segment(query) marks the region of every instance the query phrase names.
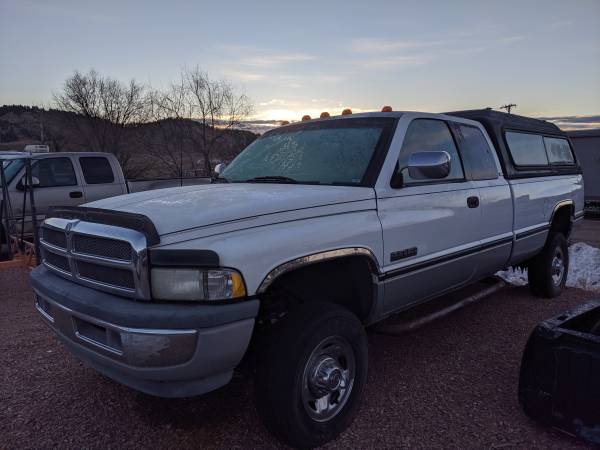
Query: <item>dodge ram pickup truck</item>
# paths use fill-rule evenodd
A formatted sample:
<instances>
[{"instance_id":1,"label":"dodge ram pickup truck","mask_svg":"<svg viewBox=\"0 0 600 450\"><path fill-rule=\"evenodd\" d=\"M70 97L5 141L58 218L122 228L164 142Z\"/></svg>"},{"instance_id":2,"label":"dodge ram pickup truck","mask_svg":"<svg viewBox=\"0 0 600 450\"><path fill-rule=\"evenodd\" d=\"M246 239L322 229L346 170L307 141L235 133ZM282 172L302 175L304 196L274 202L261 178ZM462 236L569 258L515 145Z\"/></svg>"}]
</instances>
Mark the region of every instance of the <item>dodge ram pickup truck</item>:
<instances>
[{"instance_id":1,"label":"dodge ram pickup truck","mask_svg":"<svg viewBox=\"0 0 600 450\"><path fill-rule=\"evenodd\" d=\"M60 207L50 211L41 229L42 264L31 273L37 309L73 354L104 375L140 391L165 398L200 395L227 384L246 353L252 356L258 409L268 429L291 446L310 447L329 441L348 426L356 414L367 377L367 339L364 328L389 316L479 280L509 266L527 267L531 290L539 297L557 297L565 283L569 260L567 242L574 223L582 218L584 201L581 172L566 135L551 123L488 110L437 114L410 112L365 113L298 122L271 130L251 144L217 175L211 184L117 196L78 207Z\"/></svg>"}]
</instances>

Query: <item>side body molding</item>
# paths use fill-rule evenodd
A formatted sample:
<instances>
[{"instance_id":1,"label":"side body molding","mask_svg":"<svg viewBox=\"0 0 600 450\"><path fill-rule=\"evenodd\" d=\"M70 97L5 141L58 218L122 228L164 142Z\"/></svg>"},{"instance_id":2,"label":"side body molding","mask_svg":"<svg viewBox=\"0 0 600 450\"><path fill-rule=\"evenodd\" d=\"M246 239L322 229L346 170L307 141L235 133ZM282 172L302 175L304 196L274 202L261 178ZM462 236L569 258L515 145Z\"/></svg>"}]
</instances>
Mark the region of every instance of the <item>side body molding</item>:
<instances>
[{"instance_id":1,"label":"side body molding","mask_svg":"<svg viewBox=\"0 0 600 450\"><path fill-rule=\"evenodd\" d=\"M360 247L351 247L327 251L317 253L300 257L282 264L270 271L265 277L257 290L257 294L263 294L268 288L279 276L303 266L334 259L351 256L363 256L369 259L372 271L377 274L381 273L378 263L372 251L366 248Z\"/></svg>"}]
</instances>

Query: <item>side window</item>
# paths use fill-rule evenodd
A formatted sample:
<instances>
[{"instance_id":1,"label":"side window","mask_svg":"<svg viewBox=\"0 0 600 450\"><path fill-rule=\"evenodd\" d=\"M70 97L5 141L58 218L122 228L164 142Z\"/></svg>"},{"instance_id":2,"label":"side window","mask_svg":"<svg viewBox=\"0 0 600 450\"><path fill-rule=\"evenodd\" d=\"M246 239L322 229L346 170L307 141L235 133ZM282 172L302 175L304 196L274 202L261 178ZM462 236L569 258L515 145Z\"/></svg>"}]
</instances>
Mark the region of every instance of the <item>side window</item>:
<instances>
[{"instance_id":1,"label":"side window","mask_svg":"<svg viewBox=\"0 0 600 450\"><path fill-rule=\"evenodd\" d=\"M506 138L510 152L514 162L518 166L548 166L548 160L542 136L534 134L514 132L506 132Z\"/></svg>"},{"instance_id":2,"label":"side window","mask_svg":"<svg viewBox=\"0 0 600 450\"><path fill-rule=\"evenodd\" d=\"M32 176L38 178L40 183L38 187L48 187L71 186L77 185L77 180L73 166L70 159L66 157L61 157L59 158L46 158L38 160L32 167Z\"/></svg>"},{"instance_id":3,"label":"side window","mask_svg":"<svg viewBox=\"0 0 600 450\"><path fill-rule=\"evenodd\" d=\"M574 165L574 159L569 143L566 139L558 138L543 137L544 142L550 164L565 165Z\"/></svg>"},{"instance_id":4,"label":"side window","mask_svg":"<svg viewBox=\"0 0 600 450\"><path fill-rule=\"evenodd\" d=\"M93 184L114 183L114 175L108 159L104 157L80 157L79 160L85 181L88 184Z\"/></svg>"},{"instance_id":5,"label":"side window","mask_svg":"<svg viewBox=\"0 0 600 450\"><path fill-rule=\"evenodd\" d=\"M465 165L465 168L470 179L475 180L489 180L498 178L498 169L494 160L491 149L482 132L476 127L463 124L455 123L454 128L457 132L461 154Z\"/></svg>"},{"instance_id":6,"label":"side window","mask_svg":"<svg viewBox=\"0 0 600 450\"><path fill-rule=\"evenodd\" d=\"M398 167L402 169L402 174L404 183L442 182L463 179L464 175L460 158L455 144L447 124L444 121L431 119L415 119L410 124L407 130L401 150L398 163ZM448 176L441 180L414 180L409 176L407 166L410 155L417 152L426 152L428 151L446 151L450 156L451 170Z\"/></svg>"}]
</instances>

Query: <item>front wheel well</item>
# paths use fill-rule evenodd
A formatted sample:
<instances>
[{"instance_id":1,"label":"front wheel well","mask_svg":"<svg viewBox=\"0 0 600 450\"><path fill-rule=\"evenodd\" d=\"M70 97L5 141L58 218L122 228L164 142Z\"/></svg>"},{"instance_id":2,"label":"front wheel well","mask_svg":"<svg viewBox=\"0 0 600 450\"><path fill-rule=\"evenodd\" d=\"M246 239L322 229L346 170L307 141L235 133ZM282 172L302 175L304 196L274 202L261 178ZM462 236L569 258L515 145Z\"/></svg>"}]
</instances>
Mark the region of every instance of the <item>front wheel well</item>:
<instances>
[{"instance_id":1,"label":"front wheel well","mask_svg":"<svg viewBox=\"0 0 600 450\"><path fill-rule=\"evenodd\" d=\"M278 277L261 296L261 305L259 313L259 323L272 322L282 316L293 306L300 303L315 302L327 302L340 305L348 309L364 322L371 312L376 294L374 278L373 264L368 258L361 256L348 256L303 266Z\"/></svg>"}]
</instances>

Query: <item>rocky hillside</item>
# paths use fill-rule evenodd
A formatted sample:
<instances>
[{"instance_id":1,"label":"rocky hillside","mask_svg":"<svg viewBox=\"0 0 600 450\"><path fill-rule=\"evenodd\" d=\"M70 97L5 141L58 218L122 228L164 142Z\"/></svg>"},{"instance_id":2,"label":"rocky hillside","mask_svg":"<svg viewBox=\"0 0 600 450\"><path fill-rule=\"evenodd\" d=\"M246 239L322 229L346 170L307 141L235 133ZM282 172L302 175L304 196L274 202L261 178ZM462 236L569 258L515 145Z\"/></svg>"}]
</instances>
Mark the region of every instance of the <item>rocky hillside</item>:
<instances>
[{"instance_id":1,"label":"rocky hillside","mask_svg":"<svg viewBox=\"0 0 600 450\"><path fill-rule=\"evenodd\" d=\"M202 125L193 120L172 119L121 128L117 128L107 123L93 120L79 115L58 110L16 105L0 107L0 150L22 150L26 144L47 144L52 151L105 151L113 153L118 157L128 177L138 177L179 176L181 169L185 175L206 175L209 166L213 166L217 162L230 160L258 136L253 132L241 130L224 130L208 128L206 133L202 133Z\"/></svg>"}]
</instances>

